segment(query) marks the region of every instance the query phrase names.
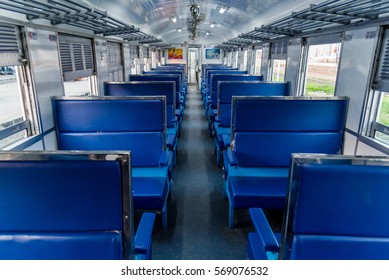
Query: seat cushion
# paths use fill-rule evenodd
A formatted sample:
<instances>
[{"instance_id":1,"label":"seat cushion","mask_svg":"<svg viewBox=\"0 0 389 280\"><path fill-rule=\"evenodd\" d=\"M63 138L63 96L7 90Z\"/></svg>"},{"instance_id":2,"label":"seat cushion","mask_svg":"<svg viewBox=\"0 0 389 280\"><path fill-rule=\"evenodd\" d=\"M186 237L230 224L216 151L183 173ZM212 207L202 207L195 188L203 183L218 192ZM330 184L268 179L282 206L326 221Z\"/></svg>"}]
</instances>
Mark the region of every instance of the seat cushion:
<instances>
[{"instance_id":1,"label":"seat cushion","mask_svg":"<svg viewBox=\"0 0 389 280\"><path fill-rule=\"evenodd\" d=\"M152 168L145 167L133 168L132 171L132 177L157 177L168 178L168 167L164 166L160 167L150 167Z\"/></svg>"},{"instance_id":2,"label":"seat cushion","mask_svg":"<svg viewBox=\"0 0 389 280\"><path fill-rule=\"evenodd\" d=\"M165 204L168 188L167 182L167 178L163 177L132 177L133 198L134 204L134 209L149 209L162 210Z\"/></svg>"},{"instance_id":3,"label":"seat cushion","mask_svg":"<svg viewBox=\"0 0 389 280\"><path fill-rule=\"evenodd\" d=\"M288 184L288 177L268 177L264 176L260 177L242 176L229 176L229 191L231 203L234 208L248 208L252 207L271 208L283 208Z\"/></svg>"}]
</instances>

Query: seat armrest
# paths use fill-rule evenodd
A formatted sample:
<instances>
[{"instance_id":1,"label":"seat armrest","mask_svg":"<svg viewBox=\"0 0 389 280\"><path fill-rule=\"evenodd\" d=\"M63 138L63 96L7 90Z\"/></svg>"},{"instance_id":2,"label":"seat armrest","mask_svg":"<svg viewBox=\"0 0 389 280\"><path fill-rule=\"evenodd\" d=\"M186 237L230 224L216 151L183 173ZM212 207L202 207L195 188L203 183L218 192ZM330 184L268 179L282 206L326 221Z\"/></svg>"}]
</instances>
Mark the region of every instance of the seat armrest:
<instances>
[{"instance_id":1,"label":"seat armrest","mask_svg":"<svg viewBox=\"0 0 389 280\"><path fill-rule=\"evenodd\" d=\"M171 119L172 124L173 123L177 123L178 121L178 120L177 116L173 117Z\"/></svg>"},{"instance_id":2,"label":"seat armrest","mask_svg":"<svg viewBox=\"0 0 389 280\"><path fill-rule=\"evenodd\" d=\"M212 100L211 103L209 105L209 110L208 111L210 116L215 117L216 113L214 108L213 105Z\"/></svg>"},{"instance_id":3,"label":"seat armrest","mask_svg":"<svg viewBox=\"0 0 389 280\"><path fill-rule=\"evenodd\" d=\"M261 208L250 208L249 211L251 219L253 223L254 227L258 234L262 243L263 244L260 244L264 249L266 252L270 251L278 253L279 249L279 244L274 233L273 232L263 211Z\"/></svg>"},{"instance_id":4,"label":"seat armrest","mask_svg":"<svg viewBox=\"0 0 389 280\"><path fill-rule=\"evenodd\" d=\"M221 123L221 117L219 116L215 116L215 122L220 123Z\"/></svg>"},{"instance_id":5,"label":"seat armrest","mask_svg":"<svg viewBox=\"0 0 389 280\"><path fill-rule=\"evenodd\" d=\"M235 153L233 151L229 150L227 152L228 159L230 166L238 166L238 160Z\"/></svg>"},{"instance_id":6,"label":"seat armrest","mask_svg":"<svg viewBox=\"0 0 389 280\"><path fill-rule=\"evenodd\" d=\"M143 213L143 214L140 221L134 238L135 248L135 254L150 255L151 255L151 252L149 252L151 249L151 244L153 228L156 215L155 213Z\"/></svg>"},{"instance_id":7,"label":"seat armrest","mask_svg":"<svg viewBox=\"0 0 389 280\"><path fill-rule=\"evenodd\" d=\"M166 142L166 146L167 146L169 150L174 150L176 146L176 135L167 135ZM160 164L161 166L161 163Z\"/></svg>"},{"instance_id":8,"label":"seat armrest","mask_svg":"<svg viewBox=\"0 0 389 280\"><path fill-rule=\"evenodd\" d=\"M221 137L222 135L222 140L225 148L230 147L230 140L231 142L230 134L222 134Z\"/></svg>"},{"instance_id":9,"label":"seat armrest","mask_svg":"<svg viewBox=\"0 0 389 280\"><path fill-rule=\"evenodd\" d=\"M160 158L159 165L160 166L170 166L171 162L171 157L172 159L171 152L172 151L163 151Z\"/></svg>"}]
</instances>

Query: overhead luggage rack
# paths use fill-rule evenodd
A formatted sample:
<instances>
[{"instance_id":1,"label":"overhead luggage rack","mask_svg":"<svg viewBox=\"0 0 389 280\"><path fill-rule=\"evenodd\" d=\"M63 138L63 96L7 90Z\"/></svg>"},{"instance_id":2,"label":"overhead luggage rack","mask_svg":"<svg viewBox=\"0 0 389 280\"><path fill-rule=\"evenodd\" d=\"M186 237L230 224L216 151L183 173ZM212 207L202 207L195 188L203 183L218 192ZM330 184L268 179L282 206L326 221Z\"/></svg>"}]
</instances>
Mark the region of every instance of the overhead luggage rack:
<instances>
[{"instance_id":1,"label":"overhead luggage rack","mask_svg":"<svg viewBox=\"0 0 389 280\"><path fill-rule=\"evenodd\" d=\"M355 1L347 0L338 1L330 0L319 4L313 5L312 4L310 8L312 12L323 13L335 15L340 15L347 16L353 18L359 18L369 20L376 19L383 16L389 13L389 4L387 1L375 0L359 0Z\"/></svg>"},{"instance_id":2,"label":"overhead luggage rack","mask_svg":"<svg viewBox=\"0 0 389 280\"><path fill-rule=\"evenodd\" d=\"M384 18L389 17L389 2L377 0L343 0L339 1L331 0L317 4L313 4L308 8L298 12L294 12L290 15L267 25L264 25L246 33L241 34L237 37L222 43L218 47L224 49L232 49L246 45L254 44L260 41L260 43L284 37L291 37L302 34L330 28L334 28L361 22L367 22ZM251 43L243 44L235 44L242 39L251 40Z\"/></svg>"},{"instance_id":3,"label":"overhead luggage rack","mask_svg":"<svg viewBox=\"0 0 389 280\"><path fill-rule=\"evenodd\" d=\"M7 0L0 2L0 8L9 11L24 14L27 20L31 21L41 19L48 20L54 26L63 24L73 26L91 31L95 34L100 34L104 36L116 36L132 42L137 42L140 44L145 44L164 43L162 40L151 35L144 33L140 29L112 17L106 12L87 5L82 2L71 0L65 0L61 1L55 0L46 0L45 2L34 0Z\"/></svg>"}]
</instances>

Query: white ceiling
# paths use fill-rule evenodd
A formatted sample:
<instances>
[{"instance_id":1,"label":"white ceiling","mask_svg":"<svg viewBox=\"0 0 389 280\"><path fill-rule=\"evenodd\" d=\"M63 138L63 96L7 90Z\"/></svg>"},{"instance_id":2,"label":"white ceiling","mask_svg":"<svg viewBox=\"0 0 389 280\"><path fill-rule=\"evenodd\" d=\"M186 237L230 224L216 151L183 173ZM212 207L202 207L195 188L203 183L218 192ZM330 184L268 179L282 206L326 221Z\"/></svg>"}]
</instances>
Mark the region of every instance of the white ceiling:
<instances>
[{"instance_id":1,"label":"white ceiling","mask_svg":"<svg viewBox=\"0 0 389 280\"><path fill-rule=\"evenodd\" d=\"M199 26L200 34L200 39L194 43L207 44L219 44L225 41L236 37L240 34L252 30L256 27L268 24L276 20L288 16L293 12L309 8L310 4L324 2L317 0L217 0L125 0L90 0L84 1L101 10L105 10L112 16L134 26L139 28L144 32L162 39L164 42L172 44L181 44L185 42L194 42L189 40L185 22L190 15L190 5L194 3L199 3L200 7L200 12L206 14L206 21ZM223 14L219 13L216 8L220 4L230 6L229 10ZM174 23L168 19L173 15L178 15L178 21ZM209 27L211 22L215 22L216 26L213 28ZM177 32L176 28L181 28L183 32ZM208 36L204 35L207 30L210 34Z\"/></svg>"}]
</instances>

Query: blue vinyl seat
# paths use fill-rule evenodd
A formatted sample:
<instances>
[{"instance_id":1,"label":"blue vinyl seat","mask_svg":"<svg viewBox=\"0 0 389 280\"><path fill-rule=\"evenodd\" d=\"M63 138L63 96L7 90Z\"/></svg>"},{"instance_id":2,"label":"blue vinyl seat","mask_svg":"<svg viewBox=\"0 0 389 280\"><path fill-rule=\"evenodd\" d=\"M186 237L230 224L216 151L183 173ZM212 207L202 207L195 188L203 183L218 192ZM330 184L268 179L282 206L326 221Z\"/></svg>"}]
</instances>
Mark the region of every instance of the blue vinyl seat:
<instances>
[{"instance_id":1,"label":"blue vinyl seat","mask_svg":"<svg viewBox=\"0 0 389 280\"><path fill-rule=\"evenodd\" d=\"M131 169L129 152L120 151L100 152L96 151L86 152L76 152L0 152L0 259L44 260L119 259L151 259L151 236L155 217L155 213L145 213L141 220L135 238L132 234L134 231L130 173Z\"/></svg>"},{"instance_id":2,"label":"blue vinyl seat","mask_svg":"<svg viewBox=\"0 0 389 280\"><path fill-rule=\"evenodd\" d=\"M206 100L207 104L206 111L208 122L208 128L211 136L214 134L213 128L213 124L215 120L217 113L218 86L220 82L226 81L262 81L263 76L259 76L240 74L212 74L210 79L211 79L209 93Z\"/></svg>"},{"instance_id":3,"label":"blue vinyl seat","mask_svg":"<svg viewBox=\"0 0 389 280\"><path fill-rule=\"evenodd\" d=\"M386 200L389 195L389 157L368 157L310 154L293 154L290 171L286 205L281 233L273 233L261 208L250 209L250 214L255 227L256 231L249 234L248 251L249 259L276 259L333 260L389 260L389 227L387 222L389 218L389 205Z\"/></svg>"},{"instance_id":4,"label":"blue vinyl seat","mask_svg":"<svg viewBox=\"0 0 389 280\"><path fill-rule=\"evenodd\" d=\"M234 219L234 209L241 208L261 207L272 208L283 208L286 194L290 157L292 153L317 153L336 154L342 151L343 136L348 104L348 98L344 97L311 98L301 97L271 97L254 96L250 97L233 97L232 103L231 148L227 153L229 166L225 181L225 191L229 200L229 226L233 229Z\"/></svg>"},{"instance_id":5,"label":"blue vinyl seat","mask_svg":"<svg viewBox=\"0 0 389 280\"><path fill-rule=\"evenodd\" d=\"M183 107L185 107L185 101L187 93L187 79L185 71L185 68L179 67L181 68L174 67L170 67L161 69L163 68L154 69L150 71L143 71L143 74L148 75L169 75L171 74L176 75L180 75L180 79L181 83L180 86L181 100L183 103Z\"/></svg>"},{"instance_id":6,"label":"blue vinyl seat","mask_svg":"<svg viewBox=\"0 0 389 280\"><path fill-rule=\"evenodd\" d=\"M145 82L146 81L171 81L175 82L176 90L176 110L175 115L176 115L178 119L179 131L179 136L182 129L182 122L184 114L184 108L182 92L181 85L181 75L177 73L178 74L158 74L136 75L129 75L129 80L130 82L141 81Z\"/></svg>"},{"instance_id":7,"label":"blue vinyl seat","mask_svg":"<svg viewBox=\"0 0 389 280\"><path fill-rule=\"evenodd\" d=\"M176 154L178 141L177 139L179 132L177 115L175 115L176 109L176 105L175 82L171 81L140 81L136 82L104 82L105 95L108 96L166 96L166 105L167 131L166 129L167 137L166 142L167 146L173 153L174 158L173 160L175 165L176 159Z\"/></svg>"},{"instance_id":8,"label":"blue vinyl seat","mask_svg":"<svg viewBox=\"0 0 389 280\"><path fill-rule=\"evenodd\" d=\"M204 88L201 93L202 93L202 96L204 108L207 113L208 105L208 100L210 100L211 91L212 79L211 80L212 75L220 74L227 75L246 75L248 71L244 71L230 68L219 68L213 69L215 68L210 68L205 71L206 78L205 76L205 84Z\"/></svg>"},{"instance_id":9,"label":"blue vinyl seat","mask_svg":"<svg viewBox=\"0 0 389 280\"><path fill-rule=\"evenodd\" d=\"M53 98L54 113L56 125L58 148L62 150L131 150L132 160L133 194L135 209L156 211L162 214L162 227L167 228L167 212L166 201L171 189L171 175L173 163L172 152L166 149L166 115L165 111L166 105L165 96L139 97L119 97L75 97L71 98L61 97Z\"/></svg>"},{"instance_id":10,"label":"blue vinyl seat","mask_svg":"<svg viewBox=\"0 0 389 280\"><path fill-rule=\"evenodd\" d=\"M210 70L236 70L229 66L218 64L202 64L201 69L201 76L200 74L201 81L200 92L202 96L203 97L208 89L207 90L208 83L207 72Z\"/></svg>"},{"instance_id":11,"label":"blue vinyl seat","mask_svg":"<svg viewBox=\"0 0 389 280\"><path fill-rule=\"evenodd\" d=\"M231 108L232 96L288 96L290 93L290 82L275 82L245 81L221 81L218 83L217 96L217 111L213 125L215 136L214 142L217 162L218 167L220 164L221 154L230 146L231 116ZM227 163L224 168L226 172L228 168L228 164Z\"/></svg>"}]
</instances>

